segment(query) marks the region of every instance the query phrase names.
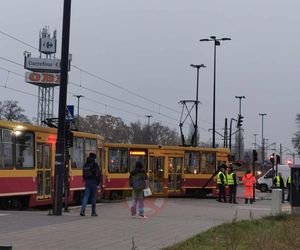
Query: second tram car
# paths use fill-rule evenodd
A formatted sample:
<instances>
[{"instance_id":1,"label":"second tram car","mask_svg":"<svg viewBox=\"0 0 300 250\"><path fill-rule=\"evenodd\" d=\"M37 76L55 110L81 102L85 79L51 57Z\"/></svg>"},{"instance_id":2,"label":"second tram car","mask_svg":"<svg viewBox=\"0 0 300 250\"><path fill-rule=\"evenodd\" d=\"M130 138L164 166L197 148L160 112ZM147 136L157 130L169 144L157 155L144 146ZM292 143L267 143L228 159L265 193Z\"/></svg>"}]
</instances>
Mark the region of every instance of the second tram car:
<instances>
[{"instance_id":1,"label":"second tram car","mask_svg":"<svg viewBox=\"0 0 300 250\"><path fill-rule=\"evenodd\" d=\"M223 163L228 164L228 160L229 150L221 148L211 149L213 148L189 147L152 145L128 144L105 144L104 149L102 162L104 179L103 185L105 196L114 199L119 199L131 189L128 182L129 174L133 170L137 159L142 162L148 174L150 187L154 196L180 196L184 195L201 196L205 196L214 192L217 185L212 177L218 166Z\"/></svg>"}]
</instances>

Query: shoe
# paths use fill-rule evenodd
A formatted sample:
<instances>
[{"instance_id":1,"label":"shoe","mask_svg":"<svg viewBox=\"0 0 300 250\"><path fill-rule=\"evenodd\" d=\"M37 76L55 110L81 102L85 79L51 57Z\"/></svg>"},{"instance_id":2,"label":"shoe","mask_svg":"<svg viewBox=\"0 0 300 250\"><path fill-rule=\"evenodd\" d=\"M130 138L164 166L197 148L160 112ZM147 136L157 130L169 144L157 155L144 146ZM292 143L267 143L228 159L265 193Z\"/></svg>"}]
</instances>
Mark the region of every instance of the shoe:
<instances>
[{"instance_id":1,"label":"shoe","mask_svg":"<svg viewBox=\"0 0 300 250\"><path fill-rule=\"evenodd\" d=\"M98 216L98 214L96 213L92 213L91 216Z\"/></svg>"},{"instance_id":2,"label":"shoe","mask_svg":"<svg viewBox=\"0 0 300 250\"><path fill-rule=\"evenodd\" d=\"M85 210L83 209L82 211L81 209L80 216L85 216Z\"/></svg>"},{"instance_id":3,"label":"shoe","mask_svg":"<svg viewBox=\"0 0 300 250\"><path fill-rule=\"evenodd\" d=\"M236 201L232 203L237 204L238 204Z\"/></svg>"},{"instance_id":4,"label":"shoe","mask_svg":"<svg viewBox=\"0 0 300 250\"><path fill-rule=\"evenodd\" d=\"M144 215L139 215L139 218L146 219L148 219L148 217Z\"/></svg>"}]
</instances>

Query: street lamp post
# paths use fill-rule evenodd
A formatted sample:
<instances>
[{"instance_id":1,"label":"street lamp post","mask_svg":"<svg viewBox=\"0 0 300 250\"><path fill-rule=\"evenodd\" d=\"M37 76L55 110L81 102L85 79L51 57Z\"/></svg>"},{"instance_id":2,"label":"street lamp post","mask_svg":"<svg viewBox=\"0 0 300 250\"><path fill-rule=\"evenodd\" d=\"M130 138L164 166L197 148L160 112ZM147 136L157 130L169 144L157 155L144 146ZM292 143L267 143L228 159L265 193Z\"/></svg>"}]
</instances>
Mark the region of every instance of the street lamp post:
<instances>
[{"instance_id":1,"label":"street lamp post","mask_svg":"<svg viewBox=\"0 0 300 250\"><path fill-rule=\"evenodd\" d=\"M76 127L78 131L79 128L79 110L80 98L85 96L81 95L74 95L75 98L76 96L78 100L77 105L77 116Z\"/></svg>"},{"instance_id":2,"label":"street lamp post","mask_svg":"<svg viewBox=\"0 0 300 250\"><path fill-rule=\"evenodd\" d=\"M259 113L259 114L262 118L262 163L264 163L265 156L265 152L264 139L264 133L263 135L264 129L264 118L263 120L264 116L268 115L265 113Z\"/></svg>"},{"instance_id":3,"label":"street lamp post","mask_svg":"<svg viewBox=\"0 0 300 250\"><path fill-rule=\"evenodd\" d=\"M239 133L238 131L239 134L238 143L238 160L241 160L241 129L239 125L238 129ZM239 117L241 117L241 100L246 98L244 97L246 96L235 96L235 98L239 99Z\"/></svg>"},{"instance_id":4,"label":"street lamp post","mask_svg":"<svg viewBox=\"0 0 300 250\"><path fill-rule=\"evenodd\" d=\"M230 38L223 38L217 39L216 36L210 36L210 39L200 39L200 41L213 41L214 43L214 72L213 89L213 133L212 137L213 139L212 143L212 147L215 148L215 131L216 133L215 126L215 107L216 83L216 46L220 46L220 41L227 41L232 39Z\"/></svg>"},{"instance_id":5,"label":"street lamp post","mask_svg":"<svg viewBox=\"0 0 300 250\"><path fill-rule=\"evenodd\" d=\"M145 143L150 144L150 119L154 116L150 115L145 115L148 119L148 124L147 131L148 131L147 135L148 133L147 138L147 142Z\"/></svg>"},{"instance_id":6,"label":"street lamp post","mask_svg":"<svg viewBox=\"0 0 300 250\"><path fill-rule=\"evenodd\" d=\"M254 135L254 148L256 151L256 145L257 147L256 140L257 142L256 138L258 134L254 133L256 134L252 134Z\"/></svg>"},{"instance_id":7,"label":"street lamp post","mask_svg":"<svg viewBox=\"0 0 300 250\"><path fill-rule=\"evenodd\" d=\"M193 146L197 146L198 144L197 140L198 138L198 104L199 102L198 97L199 81L199 70L202 66L203 68L207 67L203 64L198 65L192 64L190 66L197 69L197 77L196 94L196 103L195 107L196 111L195 120L195 131L194 136L195 134L194 139Z\"/></svg>"}]
</instances>

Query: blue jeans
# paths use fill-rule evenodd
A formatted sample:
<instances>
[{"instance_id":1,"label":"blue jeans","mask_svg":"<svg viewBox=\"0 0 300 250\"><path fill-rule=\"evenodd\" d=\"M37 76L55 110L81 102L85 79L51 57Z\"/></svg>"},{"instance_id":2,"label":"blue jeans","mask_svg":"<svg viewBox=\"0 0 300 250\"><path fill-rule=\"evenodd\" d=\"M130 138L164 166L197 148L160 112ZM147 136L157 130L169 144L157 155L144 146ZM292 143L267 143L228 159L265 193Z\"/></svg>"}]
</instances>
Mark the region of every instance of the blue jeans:
<instances>
[{"instance_id":1,"label":"blue jeans","mask_svg":"<svg viewBox=\"0 0 300 250\"><path fill-rule=\"evenodd\" d=\"M137 204L139 201L139 215L144 215L144 199L143 190L132 190L132 200L131 213L133 216L136 215L136 210Z\"/></svg>"},{"instance_id":2,"label":"blue jeans","mask_svg":"<svg viewBox=\"0 0 300 250\"><path fill-rule=\"evenodd\" d=\"M85 188L84 197L82 202L82 206L81 210L83 211L86 207L89 198L91 195L92 213L96 213L96 206L97 188L97 184L96 180L85 180Z\"/></svg>"}]
</instances>

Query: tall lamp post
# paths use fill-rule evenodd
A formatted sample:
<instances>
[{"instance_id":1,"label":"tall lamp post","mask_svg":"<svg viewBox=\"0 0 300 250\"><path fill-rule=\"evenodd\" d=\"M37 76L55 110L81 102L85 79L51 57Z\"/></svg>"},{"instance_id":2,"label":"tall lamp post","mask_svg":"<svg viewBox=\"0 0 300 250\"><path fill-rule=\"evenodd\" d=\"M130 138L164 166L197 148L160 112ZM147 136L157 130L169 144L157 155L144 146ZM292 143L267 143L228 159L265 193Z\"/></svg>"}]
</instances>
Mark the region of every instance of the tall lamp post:
<instances>
[{"instance_id":1,"label":"tall lamp post","mask_svg":"<svg viewBox=\"0 0 300 250\"><path fill-rule=\"evenodd\" d=\"M257 147L256 140L257 142L256 138L258 134L257 133L253 134L254 136L254 148L256 151L256 145Z\"/></svg>"},{"instance_id":2,"label":"tall lamp post","mask_svg":"<svg viewBox=\"0 0 300 250\"><path fill-rule=\"evenodd\" d=\"M241 160L241 126L239 126L238 129L239 136L238 141L238 160ZM239 99L239 119L241 116L241 100L246 98L244 97L246 96L235 96L236 99Z\"/></svg>"},{"instance_id":3,"label":"tall lamp post","mask_svg":"<svg viewBox=\"0 0 300 250\"><path fill-rule=\"evenodd\" d=\"M200 39L201 43L203 41L213 41L214 43L214 72L213 89L213 133L212 137L213 139L212 143L212 147L215 148L215 131L216 133L215 124L215 101L216 83L216 46L220 46L220 41L227 41L232 39L230 38L223 38L217 39L216 36L210 36L210 39Z\"/></svg>"},{"instance_id":4,"label":"tall lamp post","mask_svg":"<svg viewBox=\"0 0 300 250\"><path fill-rule=\"evenodd\" d=\"M263 131L264 133L264 116L268 115L265 113L259 113L259 114L262 118L262 163L264 163L265 155L264 136Z\"/></svg>"},{"instance_id":5,"label":"tall lamp post","mask_svg":"<svg viewBox=\"0 0 300 250\"><path fill-rule=\"evenodd\" d=\"M74 95L75 98L76 96L78 100L76 101L78 101L77 104L77 116L76 127L78 131L79 128L79 110L80 98L85 96L81 95Z\"/></svg>"},{"instance_id":6,"label":"tall lamp post","mask_svg":"<svg viewBox=\"0 0 300 250\"><path fill-rule=\"evenodd\" d=\"M147 142L145 143L150 144L150 119L154 116L150 115L146 115L144 116L148 118L148 125L147 129L148 131Z\"/></svg>"},{"instance_id":7,"label":"tall lamp post","mask_svg":"<svg viewBox=\"0 0 300 250\"><path fill-rule=\"evenodd\" d=\"M197 146L198 144L198 140L197 142L198 136L198 106L199 102L198 97L199 81L199 69L203 67L203 68L207 67L203 64L198 65L192 64L190 66L197 69L197 77L196 94L196 103L195 107L196 111L195 120L195 126L194 139L193 146Z\"/></svg>"}]
</instances>

